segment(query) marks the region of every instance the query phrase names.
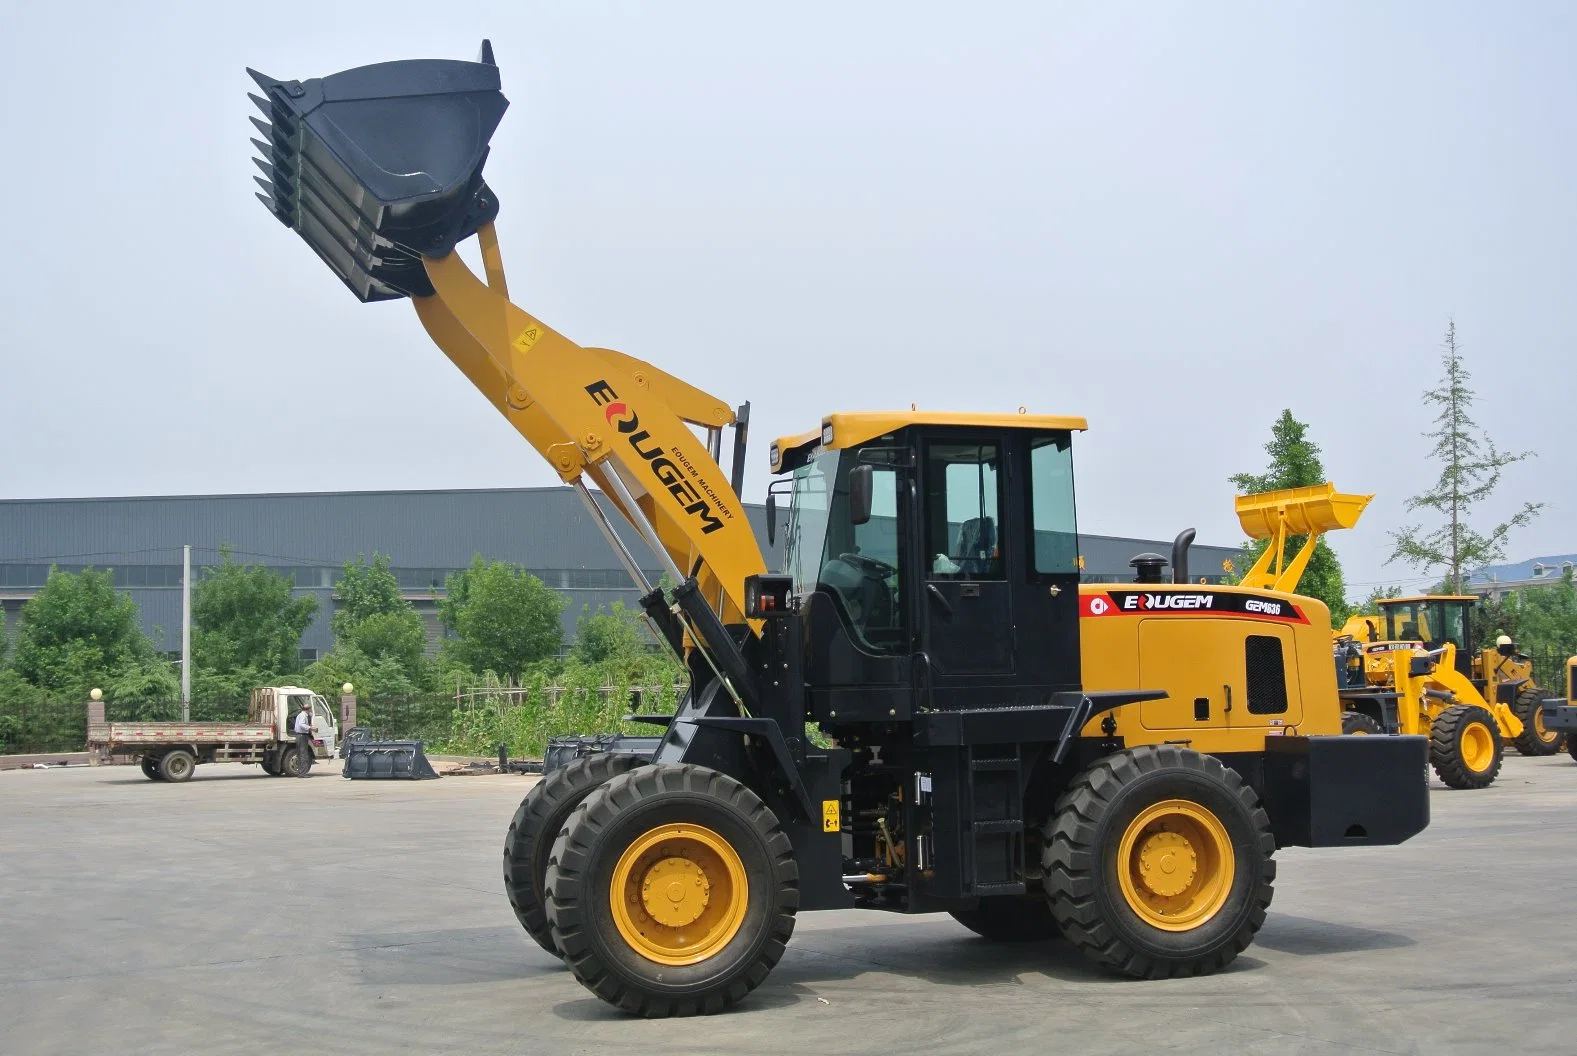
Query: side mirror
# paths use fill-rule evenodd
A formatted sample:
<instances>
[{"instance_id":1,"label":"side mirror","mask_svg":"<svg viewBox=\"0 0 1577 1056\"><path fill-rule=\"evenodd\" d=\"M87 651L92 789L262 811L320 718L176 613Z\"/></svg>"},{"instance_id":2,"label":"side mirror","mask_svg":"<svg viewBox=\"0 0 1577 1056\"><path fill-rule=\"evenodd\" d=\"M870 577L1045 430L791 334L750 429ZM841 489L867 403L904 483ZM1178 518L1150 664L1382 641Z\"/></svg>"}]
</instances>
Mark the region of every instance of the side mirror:
<instances>
[{"instance_id":1,"label":"side mirror","mask_svg":"<svg viewBox=\"0 0 1577 1056\"><path fill-rule=\"evenodd\" d=\"M851 469L848 477L850 498L851 523L856 526L866 524L871 519L873 498L873 468L869 465L859 465Z\"/></svg>"},{"instance_id":2,"label":"side mirror","mask_svg":"<svg viewBox=\"0 0 1577 1056\"><path fill-rule=\"evenodd\" d=\"M766 533L769 547L775 546L775 541L777 518L776 494L769 490L766 497Z\"/></svg>"}]
</instances>

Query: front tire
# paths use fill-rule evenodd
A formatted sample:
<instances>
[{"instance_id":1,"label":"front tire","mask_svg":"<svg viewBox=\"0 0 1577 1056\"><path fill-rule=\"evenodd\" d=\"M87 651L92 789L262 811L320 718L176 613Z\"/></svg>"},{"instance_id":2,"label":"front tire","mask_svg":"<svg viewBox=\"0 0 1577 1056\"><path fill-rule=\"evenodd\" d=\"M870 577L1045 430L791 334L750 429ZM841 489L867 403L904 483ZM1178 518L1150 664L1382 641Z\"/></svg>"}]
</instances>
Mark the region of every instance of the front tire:
<instances>
[{"instance_id":1,"label":"front tire","mask_svg":"<svg viewBox=\"0 0 1577 1056\"><path fill-rule=\"evenodd\" d=\"M543 903L544 882L553 845L575 808L604 783L645 763L645 758L626 754L600 753L577 759L547 775L527 793L510 823L503 849L504 886L512 909L524 929L544 950L556 956L562 955L551 935L546 909Z\"/></svg>"},{"instance_id":2,"label":"front tire","mask_svg":"<svg viewBox=\"0 0 1577 1056\"><path fill-rule=\"evenodd\" d=\"M1474 789L1486 787L1494 781L1502 765L1504 748L1495 719L1487 709L1477 705L1454 704L1446 708L1432 723L1430 734L1430 759L1437 776L1449 787L1460 789Z\"/></svg>"},{"instance_id":3,"label":"front tire","mask_svg":"<svg viewBox=\"0 0 1577 1056\"><path fill-rule=\"evenodd\" d=\"M1061 933L1047 899L1023 896L982 898L977 908L972 910L948 911L951 917L978 936L993 942L1020 942L1043 941L1059 938Z\"/></svg>"},{"instance_id":4,"label":"front tire","mask_svg":"<svg viewBox=\"0 0 1577 1056\"><path fill-rule=\"evenodd\" d=\"M774 814L746 786L717 771L696 765L643 765L601 786L575 811L554 844L546 876L547 911L552 937L577 980L604 1000L625 1011L650 1017L716 1013L736 1003L762 982L781 957L792 931L799 900L798 872L791 845Z\"/></svg>"},{"instance_id":5,"label":"front tire","mask_svg":"<svg viewBox=\"0 0 1577 1056\"><path fill-rule=\"evenodd\" d=\"M1511 708L1523 726L1523 732L1513 740L1513 744L1519 754L1526 756L1548 756L1557 754L1563 747L1563 733L1545 728L1543 721L1543 693L1537 686L1528 685L1521 690Z\"/></svg>"},{"instance_id":6,"label":"front tire","mask_svg":"<svg viewBox=\"0 0 1577 1056\"><path fill-rule=\"evenodd\" d=\"M1053 914L1065 936L1087 956L1109 970L1141 978L1205 975L1225 967L1250 943L1264 921L1273 893L1275 844L1266 813L1251 788L1215 758L1170 744L1119 751L1094 763L1068 786L1044 830L1044 881Z\"/></svg>"}]
</instances>

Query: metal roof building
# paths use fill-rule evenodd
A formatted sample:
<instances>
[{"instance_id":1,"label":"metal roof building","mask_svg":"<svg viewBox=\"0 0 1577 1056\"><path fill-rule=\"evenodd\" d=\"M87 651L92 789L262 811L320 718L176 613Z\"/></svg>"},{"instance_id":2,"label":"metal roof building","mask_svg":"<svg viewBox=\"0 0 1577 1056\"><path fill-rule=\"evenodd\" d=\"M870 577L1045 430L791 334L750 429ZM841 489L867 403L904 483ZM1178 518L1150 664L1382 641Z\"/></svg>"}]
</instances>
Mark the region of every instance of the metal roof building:
<instances>
[{"instance_id":1,"label":"metal roof building","mask_svg":"<svg viewBox=\"0 0 1577 1056\"><path fill-rule=\"evenodd\" d=\"M436 608L447 574L468 566L474 554L521 564L569 599L564 615L567 642L581 612L621 600L632 606L638 595L579 499L569 487L509 489L358 492L19 500L0 500L0 600L9 636L22 604L42 585L52 564L70 572L87 567L114 568L116 581L140 606L145 627L164 651L179 649L181 544L193 545L193 569L218 563L220 547L229 547L236 561L267 566L293 576L298 590L318 596L319 614L302 638L303 659L312 660L332 649L333 583L343 563L376 553L387 554L404 593L423 616L434 646L440 634ZM1169 553L1170 543L1104 536L1080 536L1087 580L1130 579L1129 558L1144 550ZM1194 546L1191 577L1219 581L1223 559L1237 559L1237 548ZM653 582L660 578L658 563L633 531L622 533ZM765 550L765 507L746 505L751 522ZM776 567L781 554L769 549L769 565Z\"/></svg>"}]
</instances>

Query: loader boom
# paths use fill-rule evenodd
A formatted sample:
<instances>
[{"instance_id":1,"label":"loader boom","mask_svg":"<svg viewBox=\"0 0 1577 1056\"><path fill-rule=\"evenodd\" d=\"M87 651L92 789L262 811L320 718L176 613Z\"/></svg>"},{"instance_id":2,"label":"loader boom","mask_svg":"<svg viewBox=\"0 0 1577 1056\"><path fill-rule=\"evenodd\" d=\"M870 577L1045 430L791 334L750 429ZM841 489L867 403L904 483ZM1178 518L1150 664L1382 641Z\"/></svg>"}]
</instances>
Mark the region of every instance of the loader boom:
<instances>
[{"instance_id":1,"label":"loader boom","mask_svg":"<svg viewBox=\"0 0 1577 1056\"><path fill-rule=\"evenodd\" d=\"M581 347L511 301L493 220L499 204L481 177L490 137L506 107L490 46L485 43L478 63L420 60L378 64L304 82L282 81L249 70L264 95L251 97L269 120L257 120L261 199L278 220L296 231L363 302L409 297L430 336L469 380L580 496L642 595L642 607L659 637L677 651L698 645L738 701L737 685L748 677L724 626L747 624L743 616L745 583L767 566L738 496L748 404L735 413L721 400L641 360L607 349ZM586 487L589 480L655 553L675 590L674 607L646 574ZM480 245L485 281L469 269L453 247L475 234ZM722 430L735 427L734 480L720 468Z\"/></svg>"}]
</instances>

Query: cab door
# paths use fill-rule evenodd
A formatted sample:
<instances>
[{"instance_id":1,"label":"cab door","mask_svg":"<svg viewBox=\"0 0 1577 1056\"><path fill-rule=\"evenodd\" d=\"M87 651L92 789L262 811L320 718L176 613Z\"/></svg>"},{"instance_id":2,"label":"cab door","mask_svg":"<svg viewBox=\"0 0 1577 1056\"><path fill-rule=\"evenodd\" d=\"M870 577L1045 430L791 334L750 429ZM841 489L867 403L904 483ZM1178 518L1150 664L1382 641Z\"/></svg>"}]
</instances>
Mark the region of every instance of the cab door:
<instances>
[{"instance_id":1,"label":"cab door","mask_svg":"<svg viewBox=\"0 0 1577 1056\"><path fill-rule=\"evenodd\" d=\"M1002 533L1005 482L1003 437L981 433L953 431L922 440L919 479L920 536L923 548L919 571L924 646L937 695L983 685L983 675L1009 681L1014 672L1012 599ZM959 697L941 706L967 706L968 701Z\"/></svg>"},{"instance_id":2,"label":"cab door","mask_svg":"<svg viewBox=\"0 0 1577 1056\"><path fill-rule=\"evenodd\" d=\"M337 722L327 702L321 697L314 695L312 699L312 715L315 728L314 740L322 743L314 745L314 754L315 758L332 758L338 741Z\"/></svg>"}]
</instances>

